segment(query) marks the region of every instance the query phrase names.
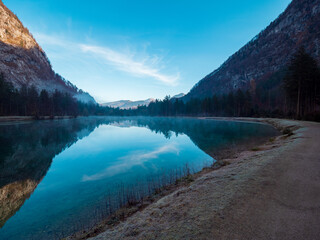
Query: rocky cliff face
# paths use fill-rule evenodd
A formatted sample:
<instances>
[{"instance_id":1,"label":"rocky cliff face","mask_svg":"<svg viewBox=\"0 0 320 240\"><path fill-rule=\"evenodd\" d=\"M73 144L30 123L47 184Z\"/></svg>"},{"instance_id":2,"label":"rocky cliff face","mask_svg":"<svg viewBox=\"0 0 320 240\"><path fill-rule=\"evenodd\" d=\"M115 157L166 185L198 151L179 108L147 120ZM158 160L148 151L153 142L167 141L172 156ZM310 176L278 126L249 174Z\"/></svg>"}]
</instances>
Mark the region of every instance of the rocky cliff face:
<instances>
[{"instance_id":1,"label":"rocky cliff face","mask_svg":"<svg viewBox=\"0 0 320 240\"><path fill-rule=\"evenodd\" d=\"M231 57L216 70L208 75L195 85L184 99L198 98L202 98L216 94L220 94L227 93L231 90L242 89L248 89L257 82L271 75L286 66L292 55L302 46L320 62L320 4L319 0L293 0L286 10L273 22L264 30Z\"/></svg>"},{"instance_id":2,"label":"rocky cliff face","mask_svg":"<svg viewBox=\"0 0 320 240\"><path fill-rule=\"evenodd\" d=\"M84 102L95 101L90 95L82 91L78 90L76 86L67 81L53 71L50 63L45 53L41 48L33 37L20 21L0 0L0 72L3 72L7 80L11 82L16 88L20 88L22 85L35 86L39 91L45 89L50 92L52 92L56 89L62 92L67 92Z\"/></svg>"}]
</instances>

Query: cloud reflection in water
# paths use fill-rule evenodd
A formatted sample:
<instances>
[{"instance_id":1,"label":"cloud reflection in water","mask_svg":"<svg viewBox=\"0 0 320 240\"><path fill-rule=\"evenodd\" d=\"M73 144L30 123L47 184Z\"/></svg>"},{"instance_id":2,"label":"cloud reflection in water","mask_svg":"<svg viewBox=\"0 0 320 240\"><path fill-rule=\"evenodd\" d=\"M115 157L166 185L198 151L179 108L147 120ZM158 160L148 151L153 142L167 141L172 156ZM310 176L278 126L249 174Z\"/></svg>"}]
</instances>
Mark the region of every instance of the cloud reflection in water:
<instances>
[{"instance_id":1,"label":"cloud reflection in water","mask_svg":"<svg viewBox=\"0 0 320 240\"><path fill-rule=\"evenodd\" d=\"M179 150L176 145L172 144L168 144L151 151L135 151L125 156L119 158L117 159L121 161L121 163L109 167L100 172L90 176L86 175L83 176L82 180L83 182L90 181L94 181L102 179L106 177L110 177L126 171L134 166L141 165L150 160L159 158L160 154L171 153L178 155L179 155Z\"/></svg>"}]
</instances>

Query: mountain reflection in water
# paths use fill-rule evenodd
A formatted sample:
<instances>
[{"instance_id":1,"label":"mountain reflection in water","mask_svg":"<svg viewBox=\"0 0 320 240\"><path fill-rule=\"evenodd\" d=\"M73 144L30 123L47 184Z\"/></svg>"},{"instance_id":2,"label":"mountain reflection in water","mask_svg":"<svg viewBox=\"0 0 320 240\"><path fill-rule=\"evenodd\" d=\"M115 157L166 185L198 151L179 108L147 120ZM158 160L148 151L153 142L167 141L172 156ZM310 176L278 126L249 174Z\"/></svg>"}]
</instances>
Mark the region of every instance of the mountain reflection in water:
<instances>
[{"instance_id":1,"label":"mountain reflection in water","mask_svg":"<svg viewBox=\"0 0 320 240\"><path fill-rule=\"evenodd\" d=\"M135 175L140 176L147 175L142 171L149 171L153 175L153 168L175 168L185 164L183 158L190 158L197 166L196 170L202 170L203 162L199 163L198 158L207 161L213 158L220 159L235 152L254 146L277 134L276 130L269 126L262 124L187 118L159 118L137 117L128 118L114 117L90 117L76 119L0 124L0 238L11 239L19 239L20 226L18 221L25 221L24 212L31 211L32 216L40 220L35 219L34 229L24 229L20 233L28 239L27 233L34 239L55 239L53 232L63 231L66 235L72 233L69 226L65 229L61 229L64 221L71 222L81 218L58 208L56 215L67 214L63 221L58 215L55 219L47 219L46 215L38 209L39 213L31 209L20 211L20 218L13 217L35 190L40 182L48 173L48 168L51 172L50 179L57 169L50 168L54 158L60 156L65 159L62 154L79 140L91 137L89 143L81 141L85 145L82 149L90 157L79 156L79 162L77 167L77 152L72 152L67 156L76 158L76 165L62 165L62 168L68 169L75 175L87 166L93 167L79 178L80 185L79 189L73 187L71 179L62 179L66 177L64 171L58 184L57 177L50 181L56 184L56 191L61 192L62 196L55 195L55 204L60 205L70 205L69 210L74 212L82 210L87 219L91 210L89 206L94 201L103 201L107 191L112 185L116 188L117 181L127 181L131 183ZM63 190L59 184L68 184L77 192L74 199L67 194L63 195L63 191L69 192L68 186ZM100 190L101 195L95 195L89 191L95 191ZM10 218L14 219L9 226L5 224ZM44 203L46 196L39 193ZM108 167L100 168L99 166L108 163ZM84 194L93 196L80 199ZM34 204L33 208L37 208L38 203L33 200ZM108 140L110 149L103 143ZM144 165L145 170L135 168ZM154 136L159 135L166 137L160 139ZM112 138L118 139L118 142L113 142ZM105 182L98 183L102 178ZM90 161L92 165L85 165ZM41 188L35 191L44 191ZM94 133L99 135L90 136ZM124 128L124 132L119 130ZM124 138L120 138L122 133ZM60 161L58 157L55 161ZM88 206L87 212L84 210Z\"/></svg>"}]
</instances>

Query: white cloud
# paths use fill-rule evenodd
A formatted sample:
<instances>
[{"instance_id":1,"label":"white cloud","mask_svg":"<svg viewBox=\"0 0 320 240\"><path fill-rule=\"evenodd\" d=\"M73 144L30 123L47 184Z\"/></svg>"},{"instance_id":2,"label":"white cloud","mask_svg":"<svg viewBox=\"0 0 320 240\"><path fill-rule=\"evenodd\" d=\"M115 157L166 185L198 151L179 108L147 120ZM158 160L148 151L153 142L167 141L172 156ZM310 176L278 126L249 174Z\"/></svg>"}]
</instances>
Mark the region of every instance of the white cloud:
<instances>
[{"instance_id":1,"label":"white cloud","mask_svg":"<svg viewBox=\"0 0 320 240\"><path fill-rule=\"evenodd\" d=\"M118 52L106 47L102 47L82 44L81 43L80 47L82 51L91 53L105 60L109 64L115 66L118 70L140 76L153 78L163 83L170 85L176 85L179 78L179 73L173 76L169 75L161 74L160 69L156 66L159 61L159 57L156 56L152 58L148 57L140 61L134 59L134 54L125 54Z\"/></svg>"},{"instance_id":2,"label":"white cloud","mask_svg":"<svg viewBox=\"0 0 320 240\"><path fill-rule=\"evenodd\" d=\"M110 177L120 173L126 171L134 166L141 165L142 165L146 162L153 159L157 159L161 154L166 153L173 153L177 155L179 155L179 149L175 146L171 144L170 145L166 145L159 148L153 151L147 152L139 151L133 152L125 156L118 158L122 162L118 164L110 167L109 167L102 171L96 174L90 176L86 175L83 176L82 181L94 181L102 179L106 177Z\"/></svg>"},{"instance_id":3,"label":"white cloud","mask_svg":"<svg viewBox=\"0 0 320 240\"><path fill-rule=\"evenodd\" d=\"M148 77L156 80L164 84L172 86L176 86L181 74L179 72L174 75L170 75L162 73L164 67L159 65L164 61L161 57L155 55L151 56L146 56L141 59L136 55L140 55L130 51L123 52L117 51L108 47L104 46L89 45L81 43L76 43L69 41L67 41L59 37L46 35L44 34L38 33L34 35L38 41L43 45L57 46L63 48L68 52L75 52L88 54L89 53L95 57L103 59L103 64L114 67L116 70L128 73L134 76L144 77ZM126 47L123 49L127 49Z\"/></svg>"}]
</instances>

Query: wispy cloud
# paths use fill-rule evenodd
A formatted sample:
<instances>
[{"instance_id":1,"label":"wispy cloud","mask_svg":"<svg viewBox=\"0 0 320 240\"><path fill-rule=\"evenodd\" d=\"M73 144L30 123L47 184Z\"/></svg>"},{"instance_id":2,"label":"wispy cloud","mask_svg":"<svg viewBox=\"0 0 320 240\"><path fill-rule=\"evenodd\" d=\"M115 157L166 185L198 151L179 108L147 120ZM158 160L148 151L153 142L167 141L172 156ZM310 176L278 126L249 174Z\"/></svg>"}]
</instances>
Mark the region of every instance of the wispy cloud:
<instances>
[{"instance_id":1,"label":"wispy cloud","mask_svg":"<svg viewBox=\"0 0 320 240\"><path fill-rule=\"evenodd\" d=\"M179 155L179 149L175 146L171 144L172 145L166 145L152 151L148 152L143 151L139 151L133 152L125 156L121 157L118 159L121 163L118 164L107 168L104 170L96 174L90 176L86 175L83 176L82 181L94 181L102 179L106 177L110 177L120 173L126 171L134 166L141 165L150 160L159 158L160 155L166 153L172 153L174 154Z\"/></svg>"},{"instance_id":2,"label":"wispy cloud","mask_svg":"<svg viewBox=\"0 0 320 240\"><path fill-rule=\"evenodd\" d=\"M145 77L150 78L167 85L173 86L177 85L178 81L180 77L180 73L178 72L172 75L163 73L165 68L163 65L163 60L161 56L151 55L153 56L148 55L144 52L142 58L138 55L142 55L133 51L127 50L126 52L118 51L109 47L105 46L90 45L82 43L79 43L68 41L59 37L47 35L46 34L36 33L35 36L38 41L43 45L55 46L66 49L66 52L80 53L93 55L95 57L102 59L104 64L110 66L119 71L125 72L130 74L134 76ZM126 46L122 49L128 49Z\"/></svg>"},{"instance_id":3,"label":"wispy cloud","mask_svg":"<svg viewBox=\"0 0 320 240\"><path fill-rule=\"evenodd\" d=\"M134 60L134 56L131 54L126 55L120 52L115 51L109 48L82 44L80 46L81 50L85 52L89 52L98 56L105 60L105 62L114 66L119 70L135 75L154 78L159 81L169 85L176 85L177 82L181 74L178 73L174 76L162 74L157 66L155 66L158 62L159 58L155 57L151 58L146 58L140 61Z\"/></svg>"},{"instance_id":4,"label":"wispy cloud","mask_svg":"<svg viewBox=\"0 0 320 240\"><path fill-rule=\"evenodd\" d=\"M42 45L50 45L57 46L65 48L69 47L71 44L68 43L70 42L65 41L58 37L48 35L40 33L35 33L34 36L38 42Z\"/></svg>"}]
</instances>

